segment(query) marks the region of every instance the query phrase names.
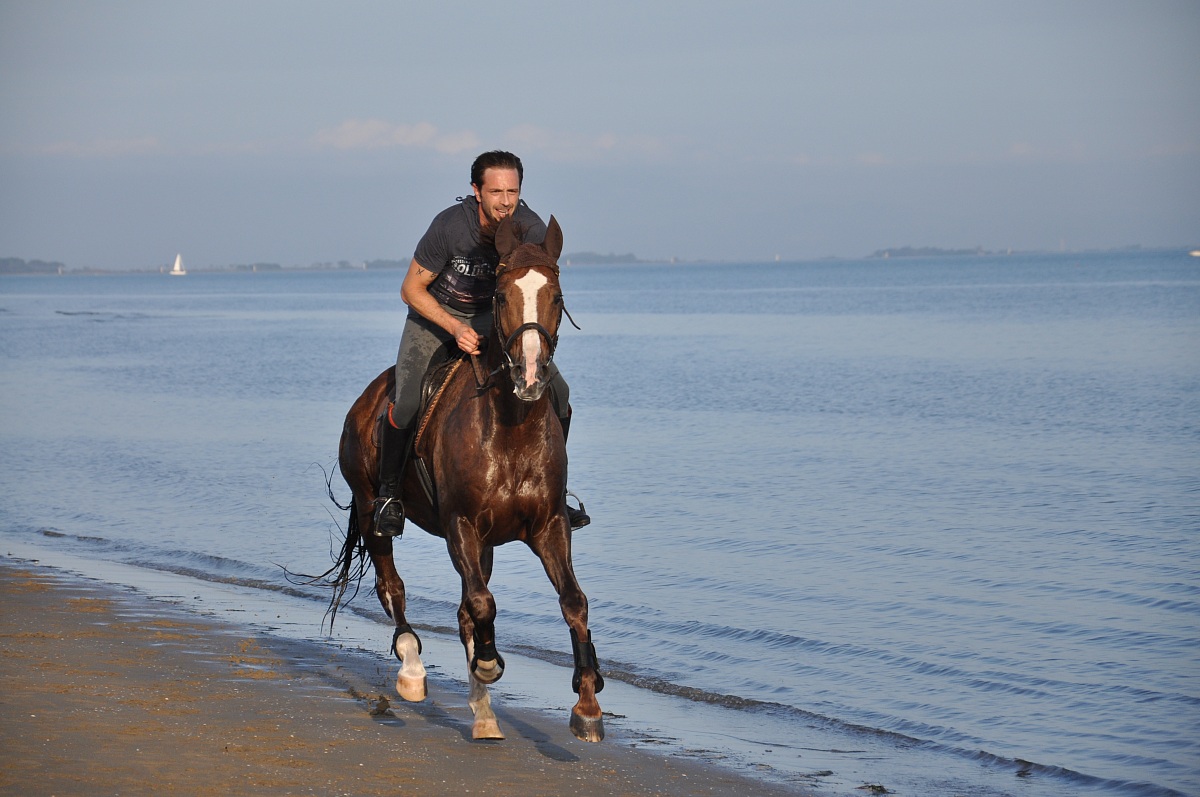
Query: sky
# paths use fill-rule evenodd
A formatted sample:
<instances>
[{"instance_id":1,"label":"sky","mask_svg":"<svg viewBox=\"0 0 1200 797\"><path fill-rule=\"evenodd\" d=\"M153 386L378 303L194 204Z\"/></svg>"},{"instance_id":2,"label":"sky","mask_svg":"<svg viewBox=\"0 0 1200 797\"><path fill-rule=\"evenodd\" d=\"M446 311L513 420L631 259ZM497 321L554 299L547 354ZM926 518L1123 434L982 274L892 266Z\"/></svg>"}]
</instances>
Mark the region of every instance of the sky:
<instances>
[{"instance_id":1,"label":"sky","mask_svg":"<svg viewBox=\"0 0 1200 797\"><path fill-rule=\"evenodd\" d=\"M864 256L887 246L1077 251L1127 246L1200 246L1200 3L1193 0L905 0L737 0L597 0L584 4L538 0L454 3L278 0L133 1L0 0L0 256L64 262L69 268L140 269L169 265L181 251L189 268L273 261L287 266L379 259L407 261L433 215L470 191L469 164L484 149L511 149L525 162L524 198L544 219L555 214L564 231L566 252L632 253L643 259L742 261Z\"/></svg>"}]
</instances>

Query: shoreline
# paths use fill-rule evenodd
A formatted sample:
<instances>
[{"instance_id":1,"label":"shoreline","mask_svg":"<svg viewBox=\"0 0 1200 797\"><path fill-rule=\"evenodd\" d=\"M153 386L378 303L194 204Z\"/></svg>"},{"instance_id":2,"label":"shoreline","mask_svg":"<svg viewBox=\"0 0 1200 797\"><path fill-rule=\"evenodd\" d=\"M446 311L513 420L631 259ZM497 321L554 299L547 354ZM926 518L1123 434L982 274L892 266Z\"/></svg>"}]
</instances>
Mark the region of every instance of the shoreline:
<instances>
[{"instance_id":1,"label":"shoreline","mask_svg":"<svg viewBox=\"0 0 1200 797\"><path fill-rule=\"evenodd\" d=\"M1200 258L1200 250L1191 245L1150 245L1132 244L1105 248L1056 249L1015 249L1007 247L991 250L980 248L962 249L927 246L894 246L859 255L781 256L760 256L756 258L640 258L633 255L599 255L595 253L574 253L562 255L563 266L657 266L724 265L750 263L819 264L871 261L939 259L947 260L1047 256L1075 257L1098 255L1177 254ZM392 266L337 265L332 263L316 263L308 265L287 265L272 263L193 266L183 274L247 274L316 272L320 273L345 272L403 273L408 267L408 260L396 260ZM84 266L72 267L54 261L59 270L20 270L0 271L0 277L45 276L74 276L171 275L170 266L155 266L141 268Z\"/></svg>"},{"instance_id":2,"label":"shoreline","mask_svg":"<svg viewBox=\"0 0 1200 797\"><path fill-rule=\"evenodd\" d=\"M422 703L403 703L391 690L394 670L339 648L284 639L195 614L132 592L9 555L0 558L0 787L3 793L86 794L390 794L409 790L424 794L554 795L568 793L681 796L721 794L812 795L816 792L743 777L699 760L660 756L611 742L592 745L574 739L564 718L522 708L496 707L508 738L502 742L472 742L466 697L430 680L430 697Z\"/></svg>"}]
</instances>

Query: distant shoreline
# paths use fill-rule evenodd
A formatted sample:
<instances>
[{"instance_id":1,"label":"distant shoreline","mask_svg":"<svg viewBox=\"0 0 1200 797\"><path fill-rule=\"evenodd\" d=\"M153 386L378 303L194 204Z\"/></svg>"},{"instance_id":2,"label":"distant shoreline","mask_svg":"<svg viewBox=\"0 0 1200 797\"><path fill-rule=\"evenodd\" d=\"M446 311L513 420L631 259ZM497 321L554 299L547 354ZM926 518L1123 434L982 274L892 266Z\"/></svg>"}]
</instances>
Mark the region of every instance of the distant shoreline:
<instances>
[{"instance_id":1,"label":"distant shoreline","mask_svg":"<svg viewBox=\"0 0 1200 797\"><path fill-rule=\"evenodd\" d=\"M1017 250L953 249L909 246L880 249L861 257L826 256L810 258L782 259L777 255L773 258L737 260L700 259L692 260L678 258L660 259L642 259L631 253L622 255L598 255L594 253L572 253L559 258L563 266L600 265L694 265L755 262L808 263L924 258L1038 256L1073 256L1103 254L1165 253L1194 254L1200 250L1190 246L1146 247L1139 245L1102 249L1064 250ZM407 268L408 262L388 260L372 260L353 263L347 261L316 263L305 266L286 266L276 263L237 264L221 266L188 266L189 271L194 274L352 271L401 271ZM88 267L72 268L62 263L37 260L25 261L18 258L0 258L0 276L97 276L169 274L170 267L110 269Z\"/></svg>"}]
</instances>

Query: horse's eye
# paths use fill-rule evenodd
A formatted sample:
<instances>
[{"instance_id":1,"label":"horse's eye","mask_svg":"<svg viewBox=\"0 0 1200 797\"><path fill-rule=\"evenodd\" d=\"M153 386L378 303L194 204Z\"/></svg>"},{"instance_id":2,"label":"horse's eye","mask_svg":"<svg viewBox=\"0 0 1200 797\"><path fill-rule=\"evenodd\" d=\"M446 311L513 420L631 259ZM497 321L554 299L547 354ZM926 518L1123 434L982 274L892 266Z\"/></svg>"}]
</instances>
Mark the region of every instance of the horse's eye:
<instances>
[{"instance_id":1,"label":"horse's eye","mask_svg":"<svg viewBox=\"0 0 1200 797\"><path fill-rule=\"evenodd\" d=\"M495 300L498 306L502 306L506 304L507 298L504 294L495 294Z\"/></svg>"},{"instance_id":2,"label":"horse's eye","mask_svg":"<svg viewBox=\"0 0 1200 797\"><path fill-rule=\"evenodd\" d=\"M555 295L553 300L554 304L559 305L563 304L563 295L560 293Z\"/></svg>"}]
</instances>

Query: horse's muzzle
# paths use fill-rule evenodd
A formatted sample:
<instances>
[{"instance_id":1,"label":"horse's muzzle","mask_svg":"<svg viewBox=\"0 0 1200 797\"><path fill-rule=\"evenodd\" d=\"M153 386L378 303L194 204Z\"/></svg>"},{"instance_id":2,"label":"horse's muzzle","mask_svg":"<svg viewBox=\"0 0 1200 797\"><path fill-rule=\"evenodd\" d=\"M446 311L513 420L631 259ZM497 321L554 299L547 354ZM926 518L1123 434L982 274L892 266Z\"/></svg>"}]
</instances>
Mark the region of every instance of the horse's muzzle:
<instances>
[{"instance_id":1,"label":"horse's muzzle","mask_svg":"<svg viewBox=\"0 0 1200 797\"><path fill-rule=\"evenodd\" d=\"M523 401L530 402L536 401L541 398L549 383L549 372L548 363L535 362L531 369L525 362L514 362L510 368L510 376L514 386L514 394ZM528 374L529 370L533 370L533 377L529 379Z\"/></svg>"},{"instance_id":2,"label":"horse's muzzle","mask_svg":"<svg viewBox=\"0 0 1200 797\"><path fill-rule=\"evenodd\" d=\"M521 400L531 402L540 399L549 382L549 368L557 343L557 337L549 332L544 326L536 322L527 322L519 327L507 337L502 350L514 388L514 394ZM514 343L519 343L517 355L513 357L512 350Z\"/></svg>"}]
</instances>

